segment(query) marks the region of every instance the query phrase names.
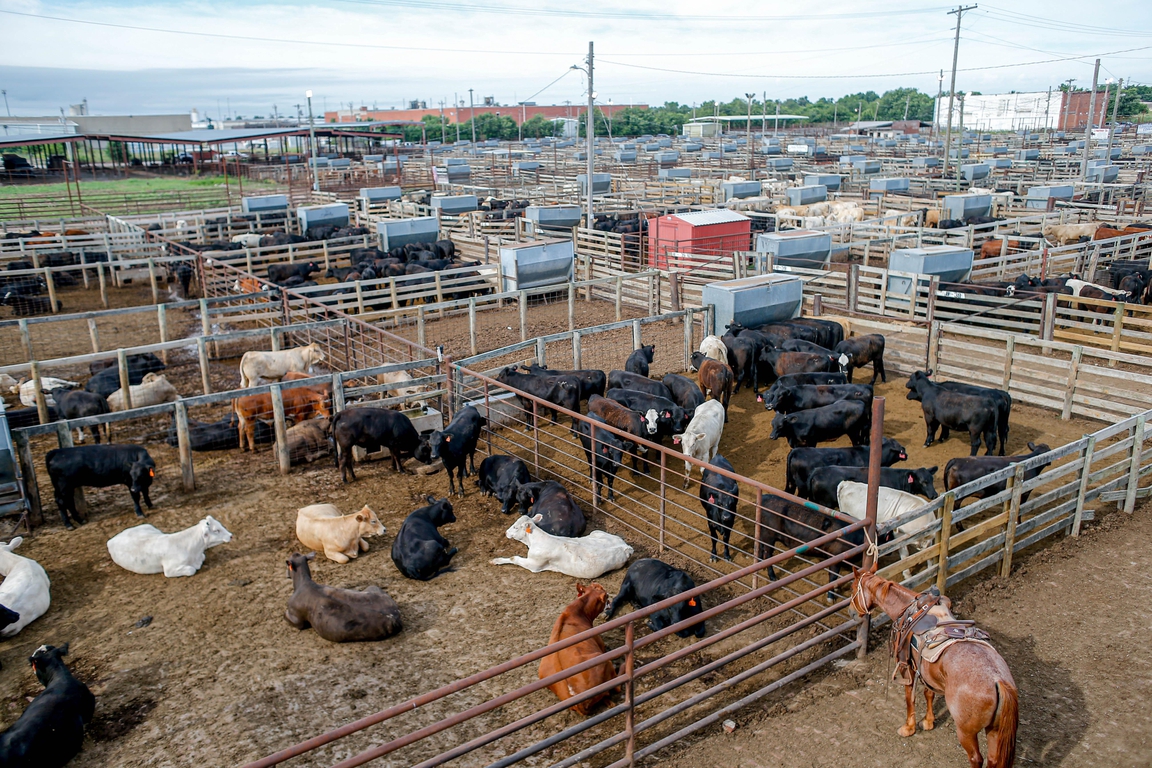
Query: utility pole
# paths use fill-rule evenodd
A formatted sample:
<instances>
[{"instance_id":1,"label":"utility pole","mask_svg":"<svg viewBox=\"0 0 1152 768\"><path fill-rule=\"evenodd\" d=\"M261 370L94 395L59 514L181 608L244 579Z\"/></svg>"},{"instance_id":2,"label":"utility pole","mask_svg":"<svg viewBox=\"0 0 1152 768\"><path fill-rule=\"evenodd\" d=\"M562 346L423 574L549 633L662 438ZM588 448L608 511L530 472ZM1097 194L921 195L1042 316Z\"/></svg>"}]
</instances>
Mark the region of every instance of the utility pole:
<instances>
[{"instance_id":1,"label":"utility pole","mask_svg":"<svg viewBox=\"0 0 1152 768\"><path fill-rule=\"evenodd\" d=\"M1051 86L1049 86L1046 104L1044 123L1043 126L1045 133L1050 133L1049 120L1049 114L1052 90Z\"/></svg>"},{"instance_id":2,"label":"utility pole","mask_svg":"<svg viewBox=\"0 0 1152 768\"><path fill-rule=\"evenodd\" d=\"M1072 85L1075 81L1075 78L1069 78L1066 82L1065 97L1064 112L1063 131L1069 131L1069 125L1071 110L1071 103Z\"/></svg>"},{"instance_id":3,"label":"utility pole","mask_svg":"<svg viewBox=\"0 0 1152 768\"><path fill-rule=\"evenodd\" d=\"M444 109L445 103L442 98L440 101L440 111L441 123L442 135L441 144L446 144L446 127L444 122L445 118L445 114Z\"/></svg>"},{"instance_id":4,"label":"utility pole","mask_svg":"<svg viewBox=\"0 0 1152 768\"><path fill-rule=\"evenodd\" d=\"M586 225L590 230L593 225L593 184L594 162L594 89L593 85L594 71L594 59L593 42L589 41L587 64L588 86L588 116L586 128L587 138L587 209L586 213L587 219Z\"/></svg>"},{"instance_id":5,"label":"utility pole","mask_svg":"<svg viewBox=\"0 0 1152 768\"><path fill-rule=\"evenodd\" d=\"M1111 163L1111 151L1113 140L1113 135L1115 130L1118 111L1118 104L1122 93L1124 78L1118 80L1117 89L1114 100L1111 120L1108 126L1109 130L1105 159ZM1105 109L1107 106L1107 102L1105 102Z\"/></svg>"},{"instance_id":6,"label":"utility pole","mask_svg":"<svg viewBox=\"0 0 1152 768\"><path fill-rule=\"evenodd\" d=\"M473 95L473 89L469 88L469 95L471 132L472 136L471 140L473 147L476 143L476 134L475 119Z\"/></svg>"},{"instance_id":7,"label":"utility pole","mask_svg":"<svg viewBox=\"0 0 1152 768\"><path fill-rule=\"evenodd\" d=\"M903 116L903 120L907 122L910 103L911 94L910 93L906 95L906 102Z\"/></svg>"},{"instance_id":8,"label":"utility pole","mask_svg":"<svg viewBox=\"0 0 1152 768\"><path fill-rule=\"evenodd\" d=\"M956 14L957 18L954 46L954 52L952 68L945 142L943 164L943 177L947 179L949 158L951 146L952 113L955 95L958 60L958 53L962 14L967 11L979 7L975 4L971 6L961 6L947 13Z\"/></svg>"},{"instance_id":9,"label":"utility pole","mask_svg":"<svg viewBox=\"0 0 1152 768\"><path fill-rule=\"evenodd\" d=\"M11 117L10 109L8 103L7 94L7 90L0 90L0 93L2 93L4 99L7 116Z\"/></svg>"},{"instance_id":10,"label":"utility pole","mask_svg":"<svg viewBox=\"0 0 1152 768\"><path fill-rule=\"evenodd\" d=\"M1098 78L1101 60L1098 57L1095 62L1092 86L1089 104L1088 118L1085 130L1085 144L1083 151L1081 162L1081 179L1086 180L1088 164L1088 156L1091 150L1091 138L1095 114L1095 96L1098 83Z\"/></svg>"},{"instance_id":11,"label":"utility pole","mask_svg":"<svg viewBox=\"0 0 1152 768\"><path fill-rule=\"evenodd\" d=\"M963 152L964 124L964 107L965 95L959 96L959 115L958 124L959 134L957 146L956 171L956 191L960 191Z\"/></svg>"},{"instance_id":12,"label":"utility pole","mask_svg":"<svg viewBox=\"0 0 1152 768\"><path fill-rule=\"evenodd\" d=\"M751 117L752 101L754 97L755 93L746 93L747 105L747 114L748 120L747 124L746 139L747 149L749 156L749 170L754 172L754 154L752 138L751 123Z\"/></svg>"},{"instance_id":13,"label":"utility pole","mask_svg":"<svg viewBox=\"0 0 1152 768\"><path fill-rule=\"evenodd\" d=\"M312 97L313 93L310 89L306 91L306 97L308 109L310 144L310 161L313 179L313 191L319 192L318 171L316 162L317 152L316 141L312 108Z\"/></svg>"}]
</instances>

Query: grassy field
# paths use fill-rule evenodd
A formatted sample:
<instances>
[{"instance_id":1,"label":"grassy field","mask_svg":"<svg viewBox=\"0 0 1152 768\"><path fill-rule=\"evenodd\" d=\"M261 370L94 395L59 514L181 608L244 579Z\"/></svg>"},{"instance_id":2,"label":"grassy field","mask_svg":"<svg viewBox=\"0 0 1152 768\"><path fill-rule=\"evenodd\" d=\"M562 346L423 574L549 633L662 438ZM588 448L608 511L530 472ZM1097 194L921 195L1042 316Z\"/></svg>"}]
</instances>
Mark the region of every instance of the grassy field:
<instances>
[{"instance_id":1,"label":"grassy field","mask_svg":"<svg viewBox=\"0 0 1152 768\"><path fill-rule=\"evenodd\" d=\"M81 181L81 193L116 193L127 194L160 191L191 191L218 188L223 190L225 186L223 176L205 176L201 177L173 177L135 178L107 181ZM67 198L67 192L63 183L27 184L0 185L0 198L13 198L36 195L53 195ZM271 182L258 182L245 180L244 185L245 189L257 189L272 188L276 185ZM235 185L236 179L230 179L230 184Z\"/></svg>"}]
</instances>

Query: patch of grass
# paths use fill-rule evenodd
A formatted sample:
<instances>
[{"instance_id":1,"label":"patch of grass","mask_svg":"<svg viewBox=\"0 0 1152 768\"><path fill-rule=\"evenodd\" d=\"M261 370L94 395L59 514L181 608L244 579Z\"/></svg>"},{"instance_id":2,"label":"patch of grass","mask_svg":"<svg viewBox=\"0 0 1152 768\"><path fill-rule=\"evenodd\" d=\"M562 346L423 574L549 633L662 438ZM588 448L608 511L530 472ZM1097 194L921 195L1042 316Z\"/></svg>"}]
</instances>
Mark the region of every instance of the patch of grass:
<instances>
[{"instance_id":1,"label":"patch of grass","mask_svg":"<svg viewBox=\"0 0 1152 768\"><path fill-rule=\"evenodd\" d=\"M209 188L224 188L225 184L223 176L202 176L200 177L168 177L134 178L106 181L81 181L81 194L90 193L114 193L129 194L143 192L193 190ZM67 198L67 192L63 183L50 184L25 184L0 186L0 198L12 198L31 196L49 195ZM244 180L244 187L255 189L275 188L275 182ZM228 184L235 186L237 181L231 177Z\"/></svg>"}]
</instances>

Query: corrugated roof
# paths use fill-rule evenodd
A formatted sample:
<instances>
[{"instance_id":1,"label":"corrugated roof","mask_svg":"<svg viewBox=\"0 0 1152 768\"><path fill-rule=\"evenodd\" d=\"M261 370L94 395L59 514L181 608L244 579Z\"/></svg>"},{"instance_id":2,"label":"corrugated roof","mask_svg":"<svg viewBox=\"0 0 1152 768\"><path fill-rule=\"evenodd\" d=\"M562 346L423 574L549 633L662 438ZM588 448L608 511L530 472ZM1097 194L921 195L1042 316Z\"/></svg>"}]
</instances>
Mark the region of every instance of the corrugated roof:
<instances>
[{"instance_id":1,"label":"corrugated roof","mask_svg":"<svg viewBox=\"0 0 1152 768\"><path fill-rule=\"evenodd\" d=\"M29 133L0 136L0 146L5 147L30 146L82 140L82 136L72 133L47 134Z\"/></svg>"},{"instance_id":2,"label":"corrugated roof","mask_svg":"<svg viewBox=\"0 0 1152 768\"><path fill-rule=\"evenodd\" d=\"M751 220L746 216L734 211L723 209L710 210L673 214L671 216L694 226L726 223Z\"/></svg>"},{"instance_id":3,"label":"corrugated roof","mask_svg":"<svg viewBox=\"0 0 1152 768\"><path fill-rule=\"evenodd\" d=\"M129 134L119 133L114 135L128 140L137 139L145 141L192 144L214 144L249 140L259 138L292 135L307 131L307 127L297 128L282 128L230 129L198 130L149 134ZM90 135L101 136L106 135L98 132Z\"/></svg>"}]
</instances>

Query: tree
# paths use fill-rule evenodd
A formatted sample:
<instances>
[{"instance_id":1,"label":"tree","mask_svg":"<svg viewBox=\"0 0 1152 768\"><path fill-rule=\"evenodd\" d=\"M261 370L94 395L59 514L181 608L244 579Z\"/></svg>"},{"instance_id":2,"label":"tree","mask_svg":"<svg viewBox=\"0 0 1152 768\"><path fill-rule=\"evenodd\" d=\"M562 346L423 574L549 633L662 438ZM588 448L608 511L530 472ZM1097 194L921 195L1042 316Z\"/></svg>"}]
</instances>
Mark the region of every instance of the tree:
<instances>
[{"instance_id":1,"label":"tree","mask_svg":"<svg viewBox=\"0 0 1152 768\"><path fill-rule=\"evenodd\" d=\"M525 122L522 127L522 132L524 137L541 138L545 136L553 136L557 133L558 123L554 120L549 119L537 114Z\"/></svg>"}]
</instances>

